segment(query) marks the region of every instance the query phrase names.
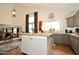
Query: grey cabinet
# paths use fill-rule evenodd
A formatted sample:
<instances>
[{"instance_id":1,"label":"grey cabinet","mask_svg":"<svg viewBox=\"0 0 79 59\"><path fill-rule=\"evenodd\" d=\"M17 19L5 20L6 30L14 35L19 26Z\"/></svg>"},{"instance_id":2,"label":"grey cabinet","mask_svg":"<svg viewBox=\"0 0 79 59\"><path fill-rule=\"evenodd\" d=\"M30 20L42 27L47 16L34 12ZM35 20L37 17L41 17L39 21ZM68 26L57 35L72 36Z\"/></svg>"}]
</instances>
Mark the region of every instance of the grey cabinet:
<instances>
[{"instance_id":1,"label":"grey cabinet","mask_svg":"<svg viewBox=\"0 0 79 59\"><path fill-rule=\"evenodd\" d=\"M79 27L79 10L76 14L70 17L66 18L67 26L68 27Z\"/></svg>"},{"instance_id":2,"label":"grey cabinet","mask_svg":"<svg viewBox=\"0 0 79 59\"><path fill-rule=\"evenodd\" d=\"M53 42L56 44L64 44L69 45L70 43L69 35L67 34L53 34L52 38L53 36Z\"/></svg>"},{"instance_id":3,"label":"grey cabinet","mask_svg":"<svg viewBox=\"0 0 79 59\"><path fill-rule=\"evenodd\" d=\"M69 17L65 20L67 20L67 27L73 27L74 25L74 16L70 17Z\"/></svg>"},{"instance_id":4,"label":"grey cabinet","mask_svg":"<svg viewBox=\"0 0 79 59\"><path fill-rule=\"evenodd\" d=\"M75 36L70 34L71 35L67 34L53 34L52 39L53 37L53 43L56 44L61 44L70 45L74 51L78 54L79 54L79 37Z\"/></svg>"},{"instance_id":5,"label":"grey cabinet","mask_svg":"<svg viewBox=\"0 0 79 59\"><path fill-rule=\"evenodd\" d=\"M78 27L79 25L79 11L74 15L74 19L75 21L74 22L74 26Z\"/></svg>"},{"instance_id":6,"label":"grey cabinet","mask_svg":"<svg viewBox=\"0 0 79 59\"><path fill-rule=\"evenodd\" d=\"M79 54L79 37L74 36L70 36L71 44L71 46L76 53Z\"/></svg>"}]
</instances>

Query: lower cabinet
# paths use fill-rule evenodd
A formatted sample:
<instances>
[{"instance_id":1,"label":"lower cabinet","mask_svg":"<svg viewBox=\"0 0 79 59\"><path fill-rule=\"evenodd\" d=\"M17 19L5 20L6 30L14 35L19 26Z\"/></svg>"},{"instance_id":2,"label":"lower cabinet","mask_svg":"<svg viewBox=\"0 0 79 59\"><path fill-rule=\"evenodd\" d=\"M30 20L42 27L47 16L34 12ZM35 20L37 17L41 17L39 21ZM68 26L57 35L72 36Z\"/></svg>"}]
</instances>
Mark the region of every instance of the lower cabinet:
<instances>
[{"instance_id":1,"label":"lower cabinet","mask_svg":"<svg viewBox=\"0 0 79 59\"><path fill-rule=\"evenodd\" d=\"M76 53L79 54L79 37L74 36L70 36L71 44L71 46Z\"/></svg>"},{"instance_id":2,"label":"lower cabinet","mask_svg":"<svg viewBox=\"0 0 79 59\"><path fill-rule=\"evenodd\" d=\"M46 38L48 37L38 36L23 36L22 39L22 46L21 44L22 48L21 46L21 51L27 54L32 55L45 55L49 54L48 46L49 46L51 41L49 41L49 43L46 41L50 40Z\"/></svg>"},{"instance_id":3,"label":"lower cabinet","mask_svg":"<svg viewBox=\"0 0 79 59\"><path fill-rule=\"evenodd\" d=\"M70 45L75 52L75 53L79 55L79 37L73 35L63 34L55 34L52 36L54 44L63 44Z\"/></svg>"},{"instance_id":4,"label":"lower cabinet","mask_svg":"<svg viewBox=\"0 0 79 59\"><path fill-rule=\"evenodd\" d=\"M64 44L69 45L70 43L70 38L68 34L53 34L52 38L55 39L52 41L56 44Z\"/></svg>"}]
</instances>

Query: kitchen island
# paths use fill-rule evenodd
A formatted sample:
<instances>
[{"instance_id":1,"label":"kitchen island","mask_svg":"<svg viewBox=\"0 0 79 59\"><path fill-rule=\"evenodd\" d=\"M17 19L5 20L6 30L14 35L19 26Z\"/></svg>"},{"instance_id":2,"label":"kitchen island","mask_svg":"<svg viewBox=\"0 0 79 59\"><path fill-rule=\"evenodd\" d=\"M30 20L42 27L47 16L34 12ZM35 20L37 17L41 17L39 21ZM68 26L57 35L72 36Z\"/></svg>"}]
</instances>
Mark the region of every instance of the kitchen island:
<instances>
[{"instance_id":1,"label":"kitchen island","mask_svg":"<svg viewBox=\"0 0 79 59\"><path fill-rule=\"evenodd\" d=\"M48 55L52 54L51 51L52 39L51 35L52 37L52 33L25 33L21 34L22 39L21 46L21 51L26 54L33 55Z\"/></svg>"}]
</instances>

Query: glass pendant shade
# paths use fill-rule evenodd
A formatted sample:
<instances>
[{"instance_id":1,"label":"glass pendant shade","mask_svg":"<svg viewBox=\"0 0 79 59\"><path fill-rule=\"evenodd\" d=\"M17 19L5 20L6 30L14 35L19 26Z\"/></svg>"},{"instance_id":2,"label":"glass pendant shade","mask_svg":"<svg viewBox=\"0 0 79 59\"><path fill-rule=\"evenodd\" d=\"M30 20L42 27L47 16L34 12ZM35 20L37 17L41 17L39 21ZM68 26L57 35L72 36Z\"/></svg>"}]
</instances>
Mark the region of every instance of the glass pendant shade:
<instances>
[{"instance_id":1,"label":"glass pendant shade","mask_svg":"<svg viewBox=\"0 0 79 59\"><path fill-rule=\"evenodd\" d=\"M16 17L16 10L14 8L12 13L13 15L13 17Z\"/></svg>"},{"instance_id":2,"label":"glass pendant shade","mask_svg":"<svg viewBox=\"0 0 79 59\"><path fill-rule=\"evenodd\" d=\"M48 18L51 19L55 18L54 17L54 13L50 13Z\"/></svg>"}]
</instances>

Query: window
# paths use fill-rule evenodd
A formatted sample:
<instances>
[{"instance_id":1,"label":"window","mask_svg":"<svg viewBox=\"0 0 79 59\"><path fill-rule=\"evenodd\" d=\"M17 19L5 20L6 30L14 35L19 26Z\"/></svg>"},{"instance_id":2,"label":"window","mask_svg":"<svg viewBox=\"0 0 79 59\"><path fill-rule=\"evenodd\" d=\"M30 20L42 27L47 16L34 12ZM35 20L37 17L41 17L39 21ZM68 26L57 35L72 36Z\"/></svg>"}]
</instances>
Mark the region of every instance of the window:
<instances>
[{"instance_id":1,"label":"window","mask_svg":"<svg viewBox=\"0 0 79 59\"><path fill-rule=\"evenodd\" d=\"M38 26L37 25L38 21L37 23L38 19L38 12L34 12L33 14L27 14L26 17L26 22L25 26L26 24L25 29L26 34L27 33L32 32L37 33L38 31Z\"/></svg>"},{"instance_id":2,"label":"window","mask_svg":"<svg viewBox=\"0 0 79 59\"><path fill-rule=\"evenodd\" d=\"M30 16L29 19L29 32L32 33L34 29L34 16Z\"/></svg>"},{"instance_id":3,"label":"window","mask_svg":"<svg viewBox=\"0 0 79 59\"><path fill-rule=\"evenodd\" d=\"M17 33L17 28L14 28L13 32L16 33Z\"/></svg>"},{"instance_id":4,"label":"window","mask_svg":"<svg viewBox=\"0 0 79 59\"><path fill-rule=\"evenodd\" d=\"M52 31L56 32L60 31L60 25L59 21L52 21L50 22L46 22L45 25L45 31L47 31L52 32Z\"/></svg>"}]
</instances>

